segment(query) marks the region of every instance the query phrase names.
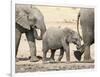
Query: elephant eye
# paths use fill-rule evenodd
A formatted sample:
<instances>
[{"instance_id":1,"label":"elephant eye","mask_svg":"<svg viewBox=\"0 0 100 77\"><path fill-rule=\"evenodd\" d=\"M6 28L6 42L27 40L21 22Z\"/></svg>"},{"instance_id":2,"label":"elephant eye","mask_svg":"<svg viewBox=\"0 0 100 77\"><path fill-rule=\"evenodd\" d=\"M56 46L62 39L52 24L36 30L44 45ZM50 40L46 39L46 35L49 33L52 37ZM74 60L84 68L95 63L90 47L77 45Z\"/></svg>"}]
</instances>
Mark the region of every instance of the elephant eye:
<instances>
[{"instance_id":1,"label":"elephant eye","mask_svg":"<svg viewBox=\"0 0 100 77\"><path fill-rule=\"evenodd\" d=\"M75 38L75 42L76 41L79 39Z\"/></svg>"},{"instance_id":2,"label":"elephant eye","mask_svg":"<svg viewBox=\"0 0 100 77\"><path fill-rule=\"evenodd\" d=\"M79 40L77 38L73 38L74 42L75 41Z\"/></svg>"},{"instance_id":3,"label":"elephant eye","mask_svg":"<svg viewBox=\"0 0 100 77\"><path fill-rule=\"evenodd\" d=\"M35 22L38 20L35 18L32 20Z\"/></svg>"},{"instance_id":4,"label":"elephant eye","mask_svg":"<svg viewBox=\"0 0 100 77\"><path fill-rule=\"evenodd\" d=\"M34 21L34 16L31 16L29 13L27 16L27 19L32 21L33 19Z\"/></svg>"},{"instance_id":5,"label":"elephant eye","mask_svg":"<svg viewBox=\"0 0 100 77\"><path fill-rule=\"evenodd\" d=\"M37 29L37 26L35 25L31 27Z\"/></svg>"},{"instance_id":6,"label":"elephant eye","mask_svg":"<svg viewBox=\"0 0 100 77\"><path fill-rule=\"evenodd\" d=\"M28 16L28 20L36 23L37 19L33 17Z\"/></svg>"}]
</instances>

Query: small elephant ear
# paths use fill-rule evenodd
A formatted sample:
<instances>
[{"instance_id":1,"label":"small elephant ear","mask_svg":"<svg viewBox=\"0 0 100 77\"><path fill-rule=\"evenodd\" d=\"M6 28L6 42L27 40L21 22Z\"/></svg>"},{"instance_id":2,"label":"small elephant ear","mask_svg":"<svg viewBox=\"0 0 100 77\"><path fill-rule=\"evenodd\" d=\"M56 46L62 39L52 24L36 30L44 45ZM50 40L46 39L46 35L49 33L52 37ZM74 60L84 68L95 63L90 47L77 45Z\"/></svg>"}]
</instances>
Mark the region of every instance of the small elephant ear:
<instances>
[{"instance_id":1,"label":"small elephant ear","mask_svg":"<svg viewBox=\"0 0 100 77\"><path fill-rule=\"evenodd\" d=\"M71 43L72 41L72 37L74 33L72 32L74 31L70 31L67 36L67 41Z\"/></svg>"},{"instance_id":2,"label":"small elephant ear","mask_svg":"<svg viewBox=\"0 0 100 77\"><path fill-rule=\"evenodd\" d=\"M71 43L72 42L72 38L71 35L68 35L67 38L67 42Z\"/></svg>"},{"instance_id":3,"label":"small elephant ear","mask_svg":"<svg viewBox=\"0 0 100 77\"><path fill-rule=\"evenodd\" d=\"M27 18L27 14L22 11L16 13L18 13L16 16L16 23L17 23L24 28L30 30L30 26L28 21Z\"/></svg>"}]
</instances>

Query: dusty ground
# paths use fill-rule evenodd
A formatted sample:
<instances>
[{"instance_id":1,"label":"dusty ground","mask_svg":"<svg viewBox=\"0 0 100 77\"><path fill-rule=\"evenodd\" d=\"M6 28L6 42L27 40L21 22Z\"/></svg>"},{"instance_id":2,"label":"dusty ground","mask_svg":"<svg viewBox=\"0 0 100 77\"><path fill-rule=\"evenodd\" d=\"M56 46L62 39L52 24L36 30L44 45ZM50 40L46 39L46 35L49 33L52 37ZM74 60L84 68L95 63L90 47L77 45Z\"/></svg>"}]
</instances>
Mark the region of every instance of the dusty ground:
<instances>
[{"instance_id":1,"label":"dusty ground","mask_svg":"<svg viewBox=\"0 0 100 77\"><path fill-rule=\"evenodd\" d=\"M71 62L70 64L64 63L66 62L65 55L64 56L61 63L51 63L43 64L41 59L39 62L31 62L28 60L22 60L18 62L16 62L16 72L29 72L44 71L60 70L69 70L76 69L74 70L79 69L83 69L94 68L94 63L90 63L76 62L77 61L74 56L73 54L73 50L75 50L76 49L74 45L72 44L70 44L70 48ZM67 27L72 29L73 30L77 31L76 25L77 15L79 11L79 9L72 8L58 7L51 7L39 6L35 6L39 9L41 9L39 10L43 13L47 29L50 27L57 27L62 28ZM18 54L17 57L20 58L24 58L22 59L26 58L27 59L30 55L29 44L28 46L27 40L25 34L23 34L21 38L20 45L18 50ZM36 39L37 54L38 56L42 56L42 46L41 41L37 40ZM91 55L94 60L94 45L92 45L91 48ZM55 55L55 59L57 59L59 54L59 50L57 50ZM50 52L48 52L47 56L51 55L50 54ZM81 28L80 31L81 33ZM83 58L82 59L83 61Z\"/></svg>"}]
</instances>

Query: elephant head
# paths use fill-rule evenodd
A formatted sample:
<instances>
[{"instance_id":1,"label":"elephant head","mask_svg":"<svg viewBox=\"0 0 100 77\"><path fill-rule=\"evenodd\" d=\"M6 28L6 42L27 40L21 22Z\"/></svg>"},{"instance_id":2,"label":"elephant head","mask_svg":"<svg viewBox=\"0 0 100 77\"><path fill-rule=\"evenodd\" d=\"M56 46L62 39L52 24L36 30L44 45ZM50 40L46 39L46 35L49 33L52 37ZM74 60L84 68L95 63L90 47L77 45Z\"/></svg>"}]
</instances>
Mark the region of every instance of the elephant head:
<instances>
[{"instance_id":1,"label":"elephant head","mask_svg":"<svg viewBox=\"0 0 100 77\"><path fill-rule=\"evenodd\" d=\"M81 39L77 32L74 31L68 28L64 28L63 31L66 37L66 42L75 44L77 47L75 48L79 49L81 45Z\"/></svg>"},{"instance_id":2,"label":"elephant head","mask_svg":"<svg viewBox=\"0 0 100 77\"><path fill-rule=\"evenodd\" d=\"M67 38L69 39L66 39L70 42L75 44L77 49L79 49L81 45L81 40L77 32L73 31L70 31L68 37Z\"/></svg>"},{"instance_id":3,"label":"elephant head","mask_svg":"<svg viewBox=\"0 0 100 77\"><path fill-rule=\"evenodd\" d=\"M72 43L76 44L78 46L76 48L78 49L74 51L74 55L79 62L81 59L81 55L82 55L84 51L84 46L86 45L81 45L81 39L80 35L76 32L71 32L72 36L68 39L70 40L71 38ZM80 53L80 51L81 51L81 52Z\"/></svg>"},{"instance_id":4,"label":"elephant head","mask_svg":"<svg viewBox=\"0 0 100 77\"><path fill-rule=\"evenodd\" d=\"M41 12L36 8L32 7L32 5L20 4L16 4L15 9L16 7L16 23L23 27L24 28L28 30L32 29L30 28L35 28L40 29L41 33L39 37L38 34L36 38L40 40L42 39L42 36L46 30L46 27L44 22L44 18Z\"/></svg>"}]
</instances>

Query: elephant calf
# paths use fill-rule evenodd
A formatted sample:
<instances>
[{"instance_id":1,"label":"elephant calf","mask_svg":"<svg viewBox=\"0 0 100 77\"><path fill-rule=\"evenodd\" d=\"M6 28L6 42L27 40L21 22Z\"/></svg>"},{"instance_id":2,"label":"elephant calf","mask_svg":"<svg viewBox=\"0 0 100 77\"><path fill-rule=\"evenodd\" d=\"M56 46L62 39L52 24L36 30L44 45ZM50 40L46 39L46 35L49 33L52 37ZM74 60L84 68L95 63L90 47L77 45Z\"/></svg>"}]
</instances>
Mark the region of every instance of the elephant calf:
<instances>
[{"instance_id":1,"label":"elephant calf","mask_svg":"<svg viewBox=\"0 0 100 77\"><path fill-rule=\"evenodd\" d=\"M43 45L43 63L47 62L46 61L46 55L49 49L51 50L51 54L50 61L54 62L55 61L54 56L56 50L59 49L60 49L60 54L58 60L58 61L62 61L61 60L63 56L65 50L66 52L66 59L68 63L70 60L69 43L74 43L77 47L78 49L80 47L81 43L81 41L79 35L74 31L70 29L66 28L62 29L58 28L50 28L44 33L43 38L42 45L43 43L42 47Z\"/></svg>"}]
</instances>

